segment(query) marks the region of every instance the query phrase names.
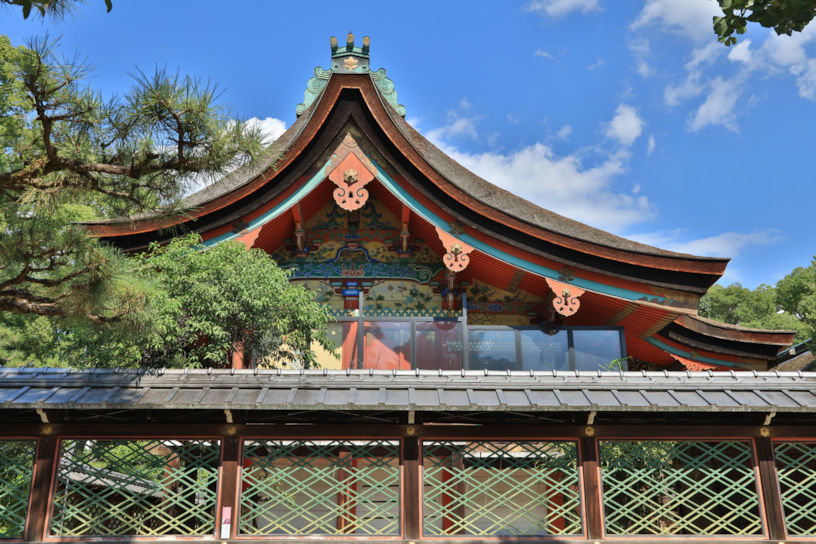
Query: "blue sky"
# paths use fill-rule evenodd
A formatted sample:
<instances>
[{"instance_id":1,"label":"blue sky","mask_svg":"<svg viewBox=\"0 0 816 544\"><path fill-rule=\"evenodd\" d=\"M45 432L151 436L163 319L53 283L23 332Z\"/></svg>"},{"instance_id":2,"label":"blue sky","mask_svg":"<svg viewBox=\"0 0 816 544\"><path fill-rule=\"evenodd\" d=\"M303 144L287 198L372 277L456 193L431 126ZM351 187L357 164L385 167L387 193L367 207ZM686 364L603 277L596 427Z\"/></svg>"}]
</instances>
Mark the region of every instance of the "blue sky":
<instances>
[{"instance_id":1,"label":"blue sky","mask_svg":"<svg viewBox=\"0 0 816 544\"><path fill-rule=\"evenodd\" d=\"M386 67L411 123L459 161L482 176L549 209L612 232L671 250L733 258L722 283L737 281L749 287L777 281L795 267L808 265L816 250L814 151L816 140L816 23L795 37L782 37L753 26L736 47L727 48L715 42L710 19L718 11L714 0L582 0L355 2L241 2L113 0L113 10L106 14L103 0L91 0L62 22L23 21L17 9L0 11L0 27L16 44L45 32L61 37L63 52L78 52L96 67L89 82L107 94L127 92L137 67L149 71L157 65L213 81L223 90L222 101L236 117L255 118L274 135L292 123L314 65L329 66L329 36L371 35L372 67Z\"/></svg>"}]
</instances>

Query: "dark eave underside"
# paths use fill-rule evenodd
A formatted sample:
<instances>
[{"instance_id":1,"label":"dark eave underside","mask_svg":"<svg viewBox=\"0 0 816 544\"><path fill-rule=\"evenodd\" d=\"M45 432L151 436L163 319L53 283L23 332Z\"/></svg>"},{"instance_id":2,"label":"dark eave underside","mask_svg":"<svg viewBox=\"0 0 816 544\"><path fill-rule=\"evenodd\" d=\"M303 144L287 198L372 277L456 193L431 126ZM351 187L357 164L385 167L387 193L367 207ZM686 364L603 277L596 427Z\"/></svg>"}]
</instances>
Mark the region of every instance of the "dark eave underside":
<instances>
[{"instance_id":1,"label":"dark eave underside","mask_svg":"<svg viewBox=\"0 0 816 544\"><path fill-rule=\"evenodd\" d=\"M150 241L166 241L186 229L202 233L237 221L247 214L266 204L304 176L311 173L313 165L322 162L332 151L338 132L349 122L353 122L365 135L376 149L402 176L443 209L464 223L475 226L506 242L538 255L572 266L656 286L702 293L720 277L717 273L694 273L661 269L608 259L543 240L530 233L517 230L484 216L443 191L420 172L389 139L366 106L358 89L344 89L321 128L297 158L282 171L275 175L276 179L234 203L206 215L193 222L160 232L153 231L123 236L114 236L103 239L126 250L132 251L145 248ZM638 255L631 255L631 261L638 263ZM647 246L632 242L639 250ZM677 255L683 260L694 257ZM655 250L665 258L662 250ZM565 222L580 224L564 219Z\"/></svg>"}]
</instances>

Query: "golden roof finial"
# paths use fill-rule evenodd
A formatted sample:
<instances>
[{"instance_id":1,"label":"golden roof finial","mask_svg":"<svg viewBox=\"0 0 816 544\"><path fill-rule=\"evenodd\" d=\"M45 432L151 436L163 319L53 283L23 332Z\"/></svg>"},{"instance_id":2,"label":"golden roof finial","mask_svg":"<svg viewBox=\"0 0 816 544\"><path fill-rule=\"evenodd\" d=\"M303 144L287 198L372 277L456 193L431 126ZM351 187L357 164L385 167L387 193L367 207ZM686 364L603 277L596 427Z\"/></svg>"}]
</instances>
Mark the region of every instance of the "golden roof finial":
<instances>
[{"instance_id":1,"label":"golden roof finial","mask_svg":"<svg viewBox=\"0 0 816 544\"><path fill-rule=\"evenodd\" d=\"M347 41L346 46L349 51L353 49L354 45L354 36L352 32L350 31L347 36Z\"/></svg>"}]
</instances>

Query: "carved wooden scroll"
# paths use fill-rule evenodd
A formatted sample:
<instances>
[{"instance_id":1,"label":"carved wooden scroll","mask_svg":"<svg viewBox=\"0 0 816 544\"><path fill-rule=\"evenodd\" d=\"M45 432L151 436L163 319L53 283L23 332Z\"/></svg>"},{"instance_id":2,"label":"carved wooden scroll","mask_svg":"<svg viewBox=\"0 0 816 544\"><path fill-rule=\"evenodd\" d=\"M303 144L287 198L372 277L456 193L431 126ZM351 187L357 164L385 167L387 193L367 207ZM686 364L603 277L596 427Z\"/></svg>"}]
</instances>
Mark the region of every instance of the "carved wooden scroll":
<instances>
[{"instance_id":1,"label":"carved wooden scroll","mask_svg":"<svg viewBox=\"0 0 816 544\"><path fill-rule=\"evenodd\" d=\"M370 171L354 153L349 153L329 174L329 179L338 186L333 193L334 198L338 206L348 211L358 210L364 206L370 193L363 187L375 178Z\"/></svg>"},{"instance_id":2,"label":"carved wooden scroll","mask_svg":"<svg viewBox=\"0 0 816 544\"><path fill-rule=\"evenodd\" d=\"M436 231L447 253L443 257L443 261L447 268L453 272L458 272L464 270L469 263L469 255L475 248L461 241L436 226Z\"/></svg>"},{"instance_id":3,"label":"carved wooden scroll","mask_svg":"<svg viewBox=\"0 0 816 544\"><path fill-rule=\"evenodd\" d=\"M580 306L580 302L579 297L584 294L585 290L576 287L550 278L546 278L547 283L554 294L554 298L552 302L553 306L557 313L566 317L574 315L578 310Z\"/></svg>"}]
</instances>

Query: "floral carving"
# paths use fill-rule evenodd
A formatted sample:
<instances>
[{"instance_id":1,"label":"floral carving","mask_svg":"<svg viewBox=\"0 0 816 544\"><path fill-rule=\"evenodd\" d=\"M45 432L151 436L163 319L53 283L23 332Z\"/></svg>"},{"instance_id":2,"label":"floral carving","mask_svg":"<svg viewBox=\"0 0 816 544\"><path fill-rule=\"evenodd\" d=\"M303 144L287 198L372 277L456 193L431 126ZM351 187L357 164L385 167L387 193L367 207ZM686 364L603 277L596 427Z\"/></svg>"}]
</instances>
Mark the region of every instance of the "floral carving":
<instances>
[{"instance_id":1,"label":"floral carving","mask_svg":"<svg viewBox=\"0 0 816 544\"><path fill-rule=\"evenodd\" d=\"M547 283L552 291L554 296L552 304L557 313L563 316L568 317L574 315L580 307L580 302L579 297L584 294L585 290L576 287L550 278L546 278Z\"/></svg>"},{"instance_id":2,"label":"floral carving","mask_svg":"<svg viewBox=\"0 0 816 544\"><path fill-rule=\"evenodd\" d=\"M443 261L447 268L453 272L458 272L463 270L468 266L470 259L468 254L474 250L473 247L461 241L437 227L436 231L447 253L443 257Z\"/></svg>"},{"instance_id":3,"label":"floral carving","mask_svg":"<svg viewBox=\"0 0 816 544\"><path fill-rule=\"evenodd\" d=\"M363 207L367 201L369 196L368 190L364 186L374 179L374 175L367 169L355 154L350 153L329 173L329 179L338 186L333 192L333 196L338 206L347 211L354 211Z\"/></svg>"}]
</instances>

